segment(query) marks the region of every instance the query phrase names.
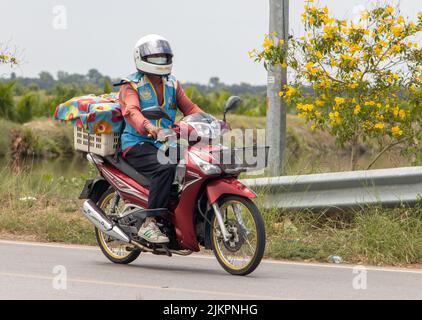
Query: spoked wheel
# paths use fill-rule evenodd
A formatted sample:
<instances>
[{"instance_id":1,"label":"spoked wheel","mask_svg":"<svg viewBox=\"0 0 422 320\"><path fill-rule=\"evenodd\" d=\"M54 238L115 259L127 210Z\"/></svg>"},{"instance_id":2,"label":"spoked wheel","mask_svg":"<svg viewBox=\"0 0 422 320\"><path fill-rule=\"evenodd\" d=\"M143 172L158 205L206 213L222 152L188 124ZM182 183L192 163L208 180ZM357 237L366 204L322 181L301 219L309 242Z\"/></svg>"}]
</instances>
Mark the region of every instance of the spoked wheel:
<instances>
[{"instance_id":1,"label":"spoked wheel","mask_svg":"<svg viewBox=\"0 0 422 320\"><path fill-rule=\"evenodd\" d=\"M104 233L96 228L95 227L95 231L97 242L101 249L104 255L111 261L115 263L122 264L128 264L132 262L140 255L141 251L137 248L132 245L122 241L113 238ZM108 217L111 212L112 199L113 200L115 193L114 189L109 189L104 193L100 199L97 204L104 212ZM121 200L116 205L116 211L121 212L123 205Z\"/></svg>"},{"instance_id":2,"label":"spoked wheel","mask_svg":"<svg viewBox=\"0 0 422 320\"><path fill-rule=\"evenodd\" d=\"M212 249L220 265L228 272L234 275L246 275L254 271L262 260L265 248L265 227L259 210L256 206L250 199L237 196L229 195L222 198L219 202L220 210L227 230L230 235L230 239L225 241L220 229L217 217L214 215L212 219Z\"/></svg>"}]
</instances>

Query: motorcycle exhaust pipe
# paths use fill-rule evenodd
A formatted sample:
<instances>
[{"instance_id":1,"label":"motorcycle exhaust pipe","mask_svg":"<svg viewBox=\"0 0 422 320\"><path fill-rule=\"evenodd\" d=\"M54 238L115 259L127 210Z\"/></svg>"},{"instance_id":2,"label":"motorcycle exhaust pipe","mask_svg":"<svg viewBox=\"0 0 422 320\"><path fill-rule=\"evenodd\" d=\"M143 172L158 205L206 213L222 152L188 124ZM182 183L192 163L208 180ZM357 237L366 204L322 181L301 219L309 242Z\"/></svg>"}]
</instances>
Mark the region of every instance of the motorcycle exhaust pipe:
<instances>
[{"instance_id":1,"label":"motorcycle exhaust pipe","mask_svg":"<svg viewBox=\"0 0 422 320\"><path fill-rule=\"evenodd\" d=\"M107 218L103 211L91 200L86 200L83 205L83 212L90 222L94 224L99 230L108 235L116 239L129 243L131 242L130 239L120 228Z\"/></svg>"}]
</instances>

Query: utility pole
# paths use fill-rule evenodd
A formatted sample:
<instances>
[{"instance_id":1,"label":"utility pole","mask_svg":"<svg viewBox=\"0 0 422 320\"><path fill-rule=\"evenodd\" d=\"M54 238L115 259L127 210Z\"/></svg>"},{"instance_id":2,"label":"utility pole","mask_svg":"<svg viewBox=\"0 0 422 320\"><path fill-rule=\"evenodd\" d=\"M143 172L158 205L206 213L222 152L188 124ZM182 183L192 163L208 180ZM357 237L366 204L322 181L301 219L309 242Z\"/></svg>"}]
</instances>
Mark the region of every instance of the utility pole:
<instances>
[{"instance_id":1,"label":"utility pole","mask_svg":"<svg viewBox=\"0 0 422 320\"><path fill-rule=\"evenodd\" d=\"M283 99L279 96L279 92L287 83L287 69L280 66L268 66L267 93L267 105L266 128L266 137L267 143L270 147L269 156L269 167L273 176L280 175L284 170L284 160L286 144L286 105ZM289 14L289 0L269 0L270 8L269 31L270 36L276 41L283 39L287 45L289 34L288 30ZM272 32L276 32L276 37L272 36Z\"/></svg>"}]
</instances>

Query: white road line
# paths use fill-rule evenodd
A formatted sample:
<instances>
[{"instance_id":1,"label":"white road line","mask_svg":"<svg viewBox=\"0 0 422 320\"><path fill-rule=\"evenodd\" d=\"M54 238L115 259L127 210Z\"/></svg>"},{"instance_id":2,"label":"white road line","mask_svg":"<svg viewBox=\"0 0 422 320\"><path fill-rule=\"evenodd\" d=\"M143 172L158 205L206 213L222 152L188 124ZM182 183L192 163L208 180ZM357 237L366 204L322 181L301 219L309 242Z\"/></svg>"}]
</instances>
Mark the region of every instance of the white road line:
<instances>
[{"instance_id":1,"label":"white road line","mask_svg":"<svg viewBox=\"0 0 422 320\"><path fill-rule=\"evenodd\" d=\"M351 270L357 266L364 267L369 271L391 272L402 273L418 274L422 274L422 269L417 270L401 268L391 267L377 267L362 265L342 265L318 263L293 262L289 261L278 261L265 259L261 263L268 264L274 264L288 266L298 266L309 267L324 268L347 269ZM95 251L99 251L99 248L93 246L60 244L52 243L28 242L22 241L0 240L0 244L20 245L27 246L47 247L69 249L86 250ZM173 257L186 259L190 258L197 259L216 259L212 256L208 255L195 255L184 257L174 255Z\"/></svg>"},{"instance_id":2,"label":"white road line","mask_svg":"<svg viewBox=\"0 0 422 320\"><path fill-rule=\"evenodd\" d=\"M128 288L148 289L164 291L169 291L190 293L199 294L205 294L217 296L232 297L237 297L255 299L280 300L285 298L280 297L260 295L245 294L233 292L224 292L205 290L190 289L186 288L172 287L164 287L153 285L139 284L118 282L114 282L95 280L72 278L67 278L67 283L76 283L91 284L107 286L123 287ZM55 277L39 275L31 274L12 273L6 272L0 272L0 276L6 277L23 278L27 279L46 280L53 281Z\"/></svg>"}]
</instances>

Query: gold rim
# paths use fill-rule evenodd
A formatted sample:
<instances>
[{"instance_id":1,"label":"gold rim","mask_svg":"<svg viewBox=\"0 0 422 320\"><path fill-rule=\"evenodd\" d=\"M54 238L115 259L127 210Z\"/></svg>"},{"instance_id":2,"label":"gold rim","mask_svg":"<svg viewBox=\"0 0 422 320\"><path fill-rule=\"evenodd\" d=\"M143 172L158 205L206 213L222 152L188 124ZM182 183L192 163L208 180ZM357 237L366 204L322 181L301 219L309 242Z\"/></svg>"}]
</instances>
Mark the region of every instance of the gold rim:
<instances>
[{"instance_id":1,"label":"gold rim","mask_svg":"<svg viewBox=\"0 0 422 320\"><path fill-rule=\"evenodd\" d=\"M109 236L101 231L97 229L99 237L100 244L111 257L118 260L122 260L128 258L132 251L127 251L125 247L130 246L125 242L117 240ZM104 211L107 216L111 200L114 196L114 193L109 193L103 200L100 204L99 207Z\"/></svg>"},{"instance_id":2,"label":"gold rim","mask_svg":"<svg viewBox=\"0 0 422 320\"><path fill-rule=\"evenodd\" d=\"M213 227L213 240L215 251L222 262L229 268L235 270L240 270L246 268L252 263L258 247L257 234L257 227L255 221L251 212L247 206L241 202L236 200L231 200L224 203L220 208L226 227L231 234L234 235L230 244L225 243L221 234L217 218L214 216ZM238 217L240 212L242 223L240 223ZM236 211L239 213L236 215Z\"/></svg>"}]
</instances>

